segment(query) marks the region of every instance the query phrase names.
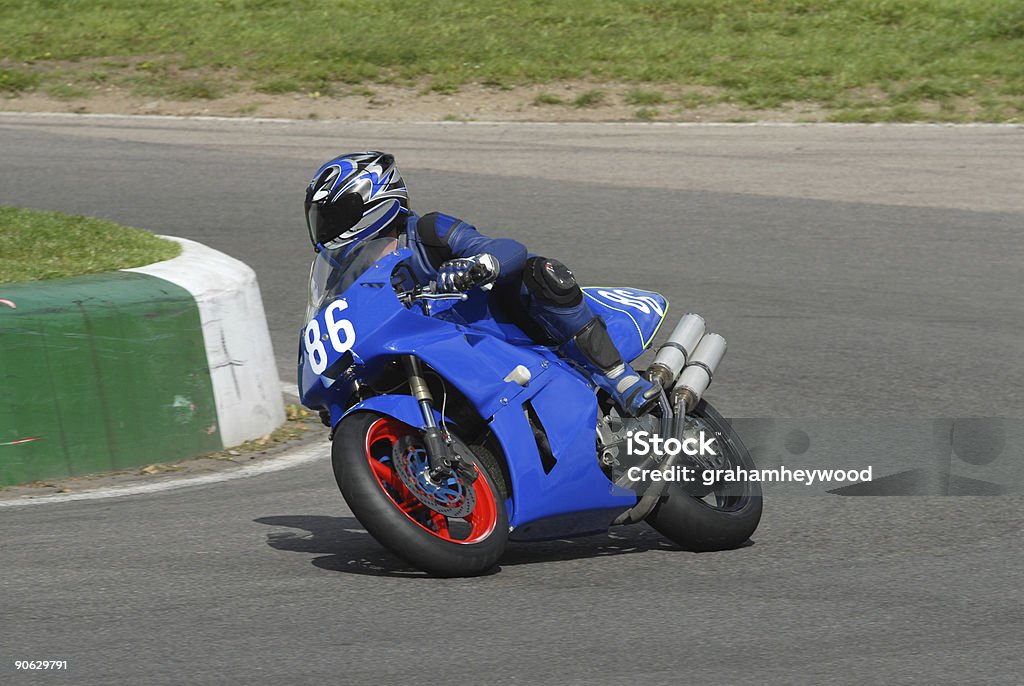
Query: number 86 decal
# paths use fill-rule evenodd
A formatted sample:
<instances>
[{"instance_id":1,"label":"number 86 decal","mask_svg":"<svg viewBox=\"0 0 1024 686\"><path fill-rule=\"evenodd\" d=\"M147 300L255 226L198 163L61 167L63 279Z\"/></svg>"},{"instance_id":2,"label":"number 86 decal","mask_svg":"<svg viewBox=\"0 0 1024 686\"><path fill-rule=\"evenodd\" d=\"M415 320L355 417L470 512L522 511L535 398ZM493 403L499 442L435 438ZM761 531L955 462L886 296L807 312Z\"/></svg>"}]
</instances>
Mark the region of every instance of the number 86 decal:
<instances>
[{"instance_id":1,"label":"number 86 decal","mask_svg":"<svg viewBox=\"0 0 1024 686\"><path fill-rule=\"evenodd\" d=\"M327 332L326 338L323 335L319 321L316 317L308 323L304 332L303 337L307 359L313 372L318 375L322 374L328 366L328 355L324 342L325 338L330 341L331 345L338 355L342 354L351 349L355 342L356 335L352 323L346 319L337 319L337 315L348 307L346 300L337 300L327 307L323 314Z\"/></svg>"}]
</instances>

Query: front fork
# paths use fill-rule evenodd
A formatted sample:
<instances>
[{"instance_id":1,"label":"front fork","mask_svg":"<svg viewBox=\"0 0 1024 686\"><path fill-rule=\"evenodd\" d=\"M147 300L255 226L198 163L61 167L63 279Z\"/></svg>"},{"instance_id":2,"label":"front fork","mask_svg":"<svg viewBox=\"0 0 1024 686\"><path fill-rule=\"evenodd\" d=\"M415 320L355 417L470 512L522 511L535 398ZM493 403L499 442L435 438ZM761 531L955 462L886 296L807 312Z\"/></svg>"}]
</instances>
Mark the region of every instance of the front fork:
<instances>
[{"instance_id":1,"label":"front fork","mask_svg":"<svg viewBox=\"0 0 1024 686\"><path fill-rule=\"evenodd\" d=\"M402 362L408 377L410 389L419 406L424 424L423 429L424 442L429 462L429 477L432 481L439 482L451 476L453 472L470 482L475 481L477 470L464 462L461 456L454 452L450 436L438 426L434 416L433 399L423 374L422 363L413 355L402 355Z\"/></svg>"}]
</instances>

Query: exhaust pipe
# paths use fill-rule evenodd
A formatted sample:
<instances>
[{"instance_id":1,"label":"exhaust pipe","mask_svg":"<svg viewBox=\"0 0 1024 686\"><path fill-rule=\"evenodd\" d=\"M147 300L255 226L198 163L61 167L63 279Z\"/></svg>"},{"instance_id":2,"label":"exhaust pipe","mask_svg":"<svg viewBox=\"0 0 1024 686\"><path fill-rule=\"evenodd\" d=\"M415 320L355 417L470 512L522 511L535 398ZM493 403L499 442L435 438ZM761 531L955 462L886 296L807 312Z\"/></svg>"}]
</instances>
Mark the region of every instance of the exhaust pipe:
<instances>
[{"instance_id":1,"label":"exhaust pipe","mask_svg":"<svg viewBox=\"0 0 1024 686\"><path fill-rule=\"evenodd\" d=\"M682 371L672 393L672 406L678 408L684 406L687 413L691 412L696 406L712 381L715 371L723 358L725 354L727 346L725 339L720 335L715 333L707 333L700 341L690 358L688 363Z\"/></svg>"},{"instance_id":2,"label":"exhaust pipe","mask_svg":"<svg viewBox=\"0 0 1024 686\"><path fill-rule=\"evenodd\" d=\"M692 356L705 332L705 321L700 315L689 313L681 318L666 342L659 350L654 361L647 371L647 376L650 381L660 384L662 388L669 389L676 380Z\"/></svg>"}]
</instances>

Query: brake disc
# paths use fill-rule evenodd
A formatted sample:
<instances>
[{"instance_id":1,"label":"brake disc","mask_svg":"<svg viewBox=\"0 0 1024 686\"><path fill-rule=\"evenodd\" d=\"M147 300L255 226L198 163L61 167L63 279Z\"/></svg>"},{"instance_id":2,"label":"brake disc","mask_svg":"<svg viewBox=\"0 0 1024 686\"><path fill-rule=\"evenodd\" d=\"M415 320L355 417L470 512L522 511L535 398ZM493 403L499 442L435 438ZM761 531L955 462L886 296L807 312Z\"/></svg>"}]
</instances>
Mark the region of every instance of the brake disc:
<instances>
[{"instance_id":1,"label":"brake disc","mask_svg":"<svg viewBox=\"0 0 1024 686\"><path fill-rule=\"evenodd\" d=\"M473 485L467 483L455 473L439 481L431 480L429 460L425 448L412 436L405 436L394 445L392 457L393 467L403 483L418 500L430 509L448 517L463 518L472 512L475 506L475 491Z\"/></svg>"}]
</instances>

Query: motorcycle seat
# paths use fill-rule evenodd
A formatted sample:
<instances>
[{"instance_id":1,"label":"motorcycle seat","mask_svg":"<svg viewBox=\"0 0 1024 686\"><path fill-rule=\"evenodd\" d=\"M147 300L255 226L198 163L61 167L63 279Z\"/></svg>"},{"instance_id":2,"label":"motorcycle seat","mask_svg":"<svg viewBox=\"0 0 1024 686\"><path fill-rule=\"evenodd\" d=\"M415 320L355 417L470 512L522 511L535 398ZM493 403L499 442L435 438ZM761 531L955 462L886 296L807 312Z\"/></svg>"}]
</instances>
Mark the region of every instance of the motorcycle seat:
<instances>
[{"instance_id":1,"label":"motorcycle seat","mask_svg":"<svg viewBox=\"0 0 1024 686\"><path fill-rule=\"evenodd\" d=\"M650 344L665 318L668 307L668 300L659 293L626 287L608 287L594 286L581 289L594 313L601 316L606 323L610 336L625 359L631 361L640 356Z\"/></svg>"}]
</instances>

